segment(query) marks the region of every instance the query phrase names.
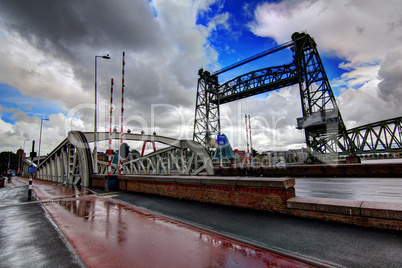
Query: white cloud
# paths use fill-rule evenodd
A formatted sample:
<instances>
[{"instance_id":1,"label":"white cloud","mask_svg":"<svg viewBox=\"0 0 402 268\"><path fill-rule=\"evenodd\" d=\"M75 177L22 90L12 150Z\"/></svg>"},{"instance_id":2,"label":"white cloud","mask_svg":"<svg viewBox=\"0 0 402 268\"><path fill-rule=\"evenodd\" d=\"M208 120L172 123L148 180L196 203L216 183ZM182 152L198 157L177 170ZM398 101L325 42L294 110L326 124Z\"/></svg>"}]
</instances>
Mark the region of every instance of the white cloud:
<instances>
[{"instance_id":1,"label":"white cloud","mask_svg":"<svg viewBox=\"0 0 402 268\"><path fill-rule=\"evenodd\" d=\"M61 112L67 113L76 107L86 106L73 116L73 124L61 114L49 115L51 119L46 133L50 133L51 146L55 146L54 141L60 142L74 126L86 131L93 130L94 56L109 53L112 60L98 59L98 103L108 103L110 96L110 78L114 78L115 104L120 107L121 81L121 65L122 51L126 51L125 80L125 117L129 118L138 117L150 127L153 126L161 133L180 135L180 131L162 121L157 123L152 122L151 109L153 104L173 105L188 115L194 116L194 103L198 68L215 63L217 59L217 54L207 41L209 34L217 27L225 23L225 16L217 16L213 21L214 28L196 25L197 13L207 11L210 4L216 4L216 1L163 1L155 0L151 2L145 1L123 1L111 6L109 1L98 1L98 8L94 11L91 5L81 4L79 10L72 1L59 5L50 0L36 4L34 9L27 10L25 4L1 3L1 21L3 26L0 35L0 82L18 88L23 95L31 96L33 101L37 98L44 98L59 104ZM32 137L38 128L37 118L31 118L30 125L26 125L26 132ZM21 123L18 119L15 124L6 128L17 136L21 134ZM99 111L100 127L105 128L105 110ZM126 126L137 132L135 120ZM45 146L40 150L45 153L55 147ZM166 122L178 122L173 114ZM59 23L54 17L63 18L67 23ZM120 116L119 109L115 109L115 117ZM51 12L40 7L43 3ZM185 118L187 129L189 119ZM191 136L186 129L186 137ZM6 148L1 143L0 148Z\"/></svg>"},{"instance_id":2,"label":"white cloud","mask_svg":"<svg viewBox=\"0 0 402 268\"><path fill-rule=\"evenodd\" d=\"M400 116L401 94L402 86L400 76L402 69L401 55L399 45L402 38L402 17L399 11L400 1L357 1L342 0L338 1L314 0L286 0L276 3L266 3L259 5L255 11L255 20L248 24L250 28L255 35L274 38L279 44L290 40L290 36L293 32L306 30L315 39L321 55L336 56L345 61L338 66L348 71L331 83L333 89L340 88L342 93L337 98L343 117L348 128L393 117Z\"/></svg>"},{"instance_id":3,"label":"white cloud","mask_svg":"<svg viewBox=\"0 0 402 268\"><path fill-rule=\"evenodd\" d=\"M250 24L250 28L256 35L272 37L280 44L290 40L290 35L294 32L307 30L310 35L314 37L319 47L320 51L337 53L335 54L355 64L362 64L377 62L383 58L387 50L399 44L401 36L401 17L398 9L400 2L395 0L389 0L386 5L380 1L359 1L341 0L337 1L317 0L285 0L278 3L264 3L255 10L255 21Z\"/></svg>"},{"instance_id":4,"label":"white cloud","mask_svg":"<svg viewBox=\"0 0 402 268\"><path fill-rule=\"evenodd\" d=\"M14 87L18 88L23 95L30 96L35 99L41 98L62 103L61 111L62 111L83 101L89 101L93 97L89 94L83 91L79 84L75 79L71 66L48 54L44 51L36 48L24 40L17 33L6 33L6 38L0 39L0 53L1 57L0 66L0 80Z\"/></svg>"},{"instance_id":5,"label":"white cloud","mask_svg":"<svg viewBox=\"0 0 402 268\"><path fill-rule=\"evenodd\" d=\"M254 148L259 152L266 150L286 150L290 148L299 148L303 146L304 133L300 130L296 130L296 118L301 116L301 109L300 98L298 94L298 86L293 86L270 92L266 98L249 98L239 101L222 105L221 108L221 120L222 130L228 137L231 143L234 148L246 149L246 139L245 114L250 115L251 119L252 137Z\"/></svg>"}]
</instances>

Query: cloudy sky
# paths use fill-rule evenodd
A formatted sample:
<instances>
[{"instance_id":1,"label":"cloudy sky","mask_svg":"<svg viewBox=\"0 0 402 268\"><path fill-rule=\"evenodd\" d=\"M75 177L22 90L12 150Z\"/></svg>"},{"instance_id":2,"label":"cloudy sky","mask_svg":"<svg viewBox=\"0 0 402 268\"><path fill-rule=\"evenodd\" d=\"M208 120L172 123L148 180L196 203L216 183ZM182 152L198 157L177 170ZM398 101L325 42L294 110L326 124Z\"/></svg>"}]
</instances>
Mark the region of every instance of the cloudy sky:
<instances>
[{"instance_id":1,"label":"cloudy sky","mask_svg":"<svg viewBox=\"0 0 402 268\"><path fill-rule=\"evenodd\" d=\"M134 132L144 131L181 139L192 139L198 72L199 67L213 71L290 40L293 32L306 30L315 40L347 128L385 119L401 116L402 88L402 15L400 11L400 1L352 0L326 1L322 0L245 1L203 0L73 0L65 1L43 0L1 0L0 8L0 151L15 151L25 144L26 151L31 151L31 141L36 139L36 151L39 138L41 119L48 118L43 125L41 154L47 154L64 139L69 130L94 131L94 103L95 55L110 55L110 60L97 58L97 71L99 114L99 131L108 131L110 87L110 79L114 78L115 126L120 120L122 51L125 51L125 129L129 128ZM254 147L259 150L300 148L303 144L303 132L295 129L296 118L302 116L298 86L294 86L221 106L222 127L234 148L245 149L244 114L251 114ZM288 49L283 55L264 58L251 67L266 67L290 63L291 53ZM221 79L247 71L245 66ZM107 147L106 143L100 142L101 151ZM137 149L142 145L132 144L132 148Z\"/></svg>"}]
</instances>

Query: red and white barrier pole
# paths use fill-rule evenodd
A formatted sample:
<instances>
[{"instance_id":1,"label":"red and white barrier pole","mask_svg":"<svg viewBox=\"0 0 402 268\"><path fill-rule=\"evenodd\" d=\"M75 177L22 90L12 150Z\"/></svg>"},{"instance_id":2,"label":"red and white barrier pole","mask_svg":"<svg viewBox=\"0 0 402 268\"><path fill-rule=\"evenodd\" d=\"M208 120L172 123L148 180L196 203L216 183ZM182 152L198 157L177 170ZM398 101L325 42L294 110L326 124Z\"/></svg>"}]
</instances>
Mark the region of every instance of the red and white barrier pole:
<instances>
[{"instance_id":1,"label":"red and white barrier pole","mask_svg":"<svg viewBox=\"0 0 402 268\"><path fill-rule=\"evenodd\" d=\"M109 135L109 139L108 158L108 174L109 176L111 175L111 171L112 153L112 124L113 102L113 87L114 83L113 82L113 77L111 80L111 86L110 105L110 116Z\"/></svg>"},{"instance_id":2,"label":"red and white barrier pole","mask_svg":"<svg viewBox=\"0 0 402 268\"><path fill-rule=\"evenodd\" d=\"M248 133L247 120L247 116L245 113L245 118L246 134L247 147L246 154L246 162L248 166L249 167L250 167L249 154L250 156L249 151L249 144Z\"/></svg>"},{"instance_id":3,"label":"red and white barrier pole","mask_svg":"<svg viewBox=\"0 0 402 268\"><path fill-rule=\"evenodd\" d=\"M123 130L124 114L124 86L125 88L124 80L124 76L125 58L125 53L123 50L122 68L122 93L121 112L121 122L120 141L120 145L123 144L123 138L124 134ZM122 159L120 156L119 169L119 175L123 174L122 173Z\"/></svg>"},{"instance_id":4,"label":"red and white barrier pole","mask_svg":"<svg viewBox=\"0 0 402 268\"><path fill-rule=\"evenodd\" d=\"M252 136L251 126L251 122L250 115L248 115L249 123L249 131L250 147L250 156L252 161L253 157L256 157L253 154Z\"/></svg>"}]
</instances>

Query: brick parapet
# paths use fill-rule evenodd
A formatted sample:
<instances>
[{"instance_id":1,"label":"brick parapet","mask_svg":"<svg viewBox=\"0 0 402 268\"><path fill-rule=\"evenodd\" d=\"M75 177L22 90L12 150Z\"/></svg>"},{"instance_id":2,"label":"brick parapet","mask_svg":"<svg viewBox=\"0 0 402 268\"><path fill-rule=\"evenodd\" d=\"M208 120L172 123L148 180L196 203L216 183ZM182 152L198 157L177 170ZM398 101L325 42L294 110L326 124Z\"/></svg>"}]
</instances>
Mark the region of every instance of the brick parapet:
<instances>
[{"instance_id":1,"label":"brick parapet","mask_svg":"<svg viewBox=\"0 0 402 268\"><path fill-rule=\"evenodd\" d=\"M104 188L105 184L105 179L103 175L93 175L91 178L91 187L100 188Z\"/></svg>"},{"instance_id":2,"label":"brick parapet","mask_svg":"<svg viewBox=\"0 0 402 268\"><path fill-rule=\"evenodd\" d=\"M287 213L286 200L294 196L295 192L294 187L294 179L284 178L258 180L247 178L236 178L212 179L209 177L186 177L142 176L119 176L119 188L123 190L137 192L153 194L183 199L247 208L274 212Z\"/></svg>"},{"instance_id":3,"label":"brick parapet","mask_svg":"<svg viewBox=\"0 0 402 268\"><path fill-rule=\"evenodd\" d=\"M295 197L288 199L287 204L290 214L310 218L352 224L360 226L387 229L402 230L402 203L396 203L364 201L347 200L324 198L298 197Z\"/></svg>"}]
</instances>

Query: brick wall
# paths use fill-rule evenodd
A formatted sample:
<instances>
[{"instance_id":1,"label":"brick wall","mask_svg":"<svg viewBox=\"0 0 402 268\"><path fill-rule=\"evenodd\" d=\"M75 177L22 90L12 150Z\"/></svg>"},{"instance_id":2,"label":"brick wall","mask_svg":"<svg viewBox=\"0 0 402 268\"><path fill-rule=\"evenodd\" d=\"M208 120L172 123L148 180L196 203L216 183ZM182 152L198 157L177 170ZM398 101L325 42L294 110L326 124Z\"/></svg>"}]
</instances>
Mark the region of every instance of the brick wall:
<instances>
[{"instance_id":1,"label":"brick wall","mask_svg":"<svg viewBox=\"0 0 402 268\"><path fill-rule=\"evenodd\" d=\"M159 177L159 181L154 181L150 178L142 177L133 178L122 176L119 179L119 187L121 190L152 194L196 201L212 203L261 210L285 213L287 209L286 200L295 195L294 184L294 179L283 179L254 181L229 180L211 180L210 178L193 180L187 182L186 179L179 178L183 183L178 182L177 179L165 178Z\"/></svg>"},{"instance_id":2,"label":"brick wall","mask_svg":"<svg viewBox=\"0 0 402 268\"><path fill-rule=\"evenodd\" d=\"M105 181L104 176L98 175L93 175L91 179L91 187L98 188L104 188L105 186Z\"/></svg>"}]
</instances>

